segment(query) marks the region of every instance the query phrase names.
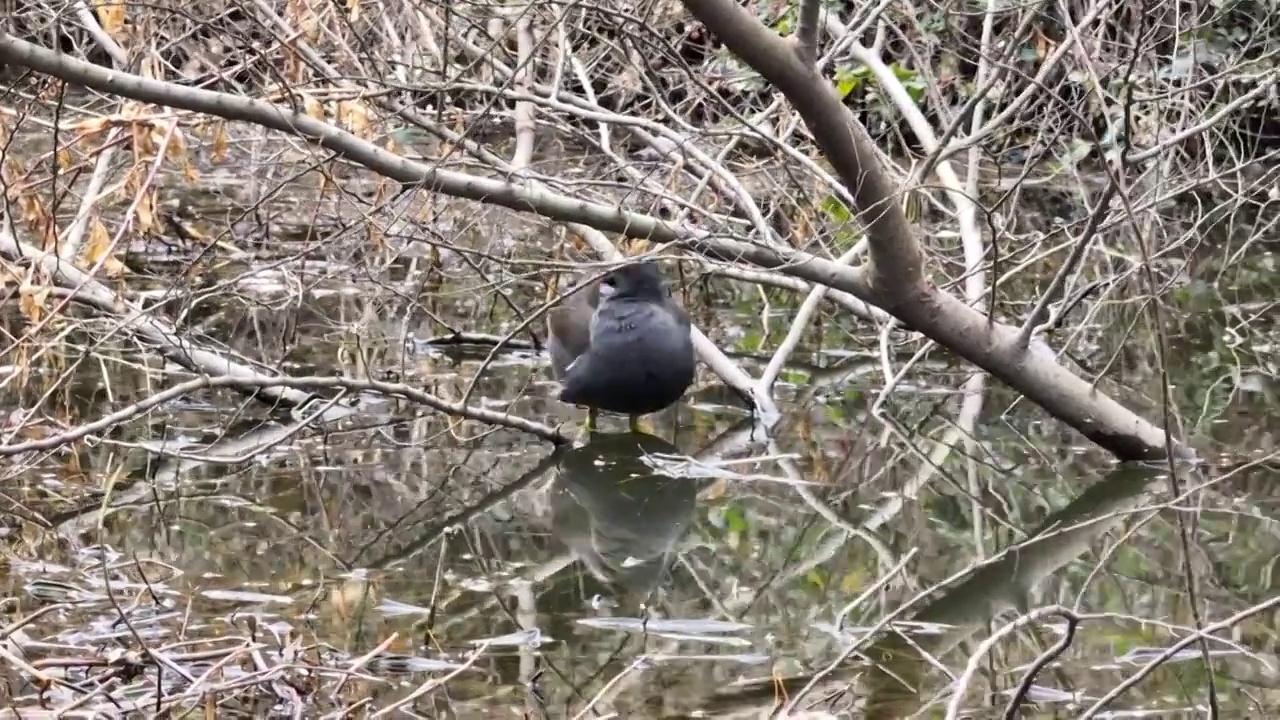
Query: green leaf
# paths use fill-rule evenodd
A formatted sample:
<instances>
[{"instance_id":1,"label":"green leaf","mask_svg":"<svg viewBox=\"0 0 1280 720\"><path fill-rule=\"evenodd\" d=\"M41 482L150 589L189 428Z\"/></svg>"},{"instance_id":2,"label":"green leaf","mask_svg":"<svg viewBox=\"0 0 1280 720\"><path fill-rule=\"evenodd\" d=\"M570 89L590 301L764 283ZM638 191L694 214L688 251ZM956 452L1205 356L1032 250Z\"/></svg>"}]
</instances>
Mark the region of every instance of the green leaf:
<instances>
[{"instance_id":1,"label":"green leaf","mask_svg":"<svg viewBox=\"0 0 1280 720\"><path fill-rule=\"evenodd\" d=\"M828 219L837 223L842 223L849 222L853 217L851 212L844 202L834 195L829 195L822 200L821 209Z\"/></svg>"}]
</instances>

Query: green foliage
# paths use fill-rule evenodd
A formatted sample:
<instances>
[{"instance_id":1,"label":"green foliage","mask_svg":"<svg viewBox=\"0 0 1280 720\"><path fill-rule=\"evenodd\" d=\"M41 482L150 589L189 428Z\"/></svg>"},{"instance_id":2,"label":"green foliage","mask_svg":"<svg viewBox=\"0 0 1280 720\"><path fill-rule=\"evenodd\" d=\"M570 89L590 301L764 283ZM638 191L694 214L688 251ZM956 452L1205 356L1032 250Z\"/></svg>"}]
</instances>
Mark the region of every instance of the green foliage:
<instances>
[{"instance_id":1,"label":"green foliage","mask_svg":"<svg viewBox=\"0 0 1280 720\"><path fill-rule=\"evenodd\" d=\"M850 222L853 218L852 212L842 200L834 195L829 195L822 201L821 210L827 219L837 223L845 223Z\"/></svg>"},{"instance_id":2,"label":"green foliage","mask_svg":"<svg viewBox=\"0 0 1280 720\"><path fill-rule=\"evenodd\" d=\"M857 89L865 87L869 92L876 92L875 76L867 66L860 65L853 68L838 68L835 74L836 89L840 97L844 98ZM926 88L926 81L921 74L894 62L889 66L895 76L906 90L913 101L918 103L923 100Z\"/></svg>"},{"instance_id":3,"label":"green foliage","mask_svg":"<svg viewBox=\"0 0 1280 720\"><path fill-rule=\"evenodd\" d=\"M820 211L826 221L827 226L834 229L833 234L834 246L842 252L852 247L862 235L851 230L855 227L852 223L854 217L852 211L846 206L842 200L834 195L829 195L822 200Z\"/></svg>"},{"instance_id":4,"label":"green foliage","mask_svg":"<svg viewBox=\"0 0 1280 720\"><path fill-rule=\"evenodd\" d=\"M797 386L803 385L807 383L809 378L809 374L803 371L790 369L786 369L779 375L782 382Z\"/></svg>"},{"instance_id":5,"label":"green foliage","mask_svg":"<svg viewBox=\"0 0 1280 720\"><path fill-rule=\"evenodd\" d=\"M746 331L736 344L739 351L748 353L759 351L764 344L765 336L759 327L752 327Z\"/></svg>"}]
</instances>

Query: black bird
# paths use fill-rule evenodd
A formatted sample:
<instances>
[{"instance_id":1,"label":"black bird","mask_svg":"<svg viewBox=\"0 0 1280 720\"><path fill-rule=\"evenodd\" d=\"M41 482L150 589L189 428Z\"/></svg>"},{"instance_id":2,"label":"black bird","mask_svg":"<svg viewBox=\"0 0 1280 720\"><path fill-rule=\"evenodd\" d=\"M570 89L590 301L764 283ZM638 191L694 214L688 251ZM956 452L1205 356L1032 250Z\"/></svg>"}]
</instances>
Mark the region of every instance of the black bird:
<instances>
[{"instance_id":1,"label":"black bird","mask_svg":"<svg viewBox=\"0 0 1280 720\"><path fill-rule=\"evenodd\" d=\"M694 380L695 357L687 314L669 298L663 278L653 262L640 262L619 267L548 313L548 347L554 374L562 384L559 400L589 408L588 428L593 430L598 410L629 415L632 430L638 429L637 416L658 412L677 402Z\"/></svg>"}]
</instances>

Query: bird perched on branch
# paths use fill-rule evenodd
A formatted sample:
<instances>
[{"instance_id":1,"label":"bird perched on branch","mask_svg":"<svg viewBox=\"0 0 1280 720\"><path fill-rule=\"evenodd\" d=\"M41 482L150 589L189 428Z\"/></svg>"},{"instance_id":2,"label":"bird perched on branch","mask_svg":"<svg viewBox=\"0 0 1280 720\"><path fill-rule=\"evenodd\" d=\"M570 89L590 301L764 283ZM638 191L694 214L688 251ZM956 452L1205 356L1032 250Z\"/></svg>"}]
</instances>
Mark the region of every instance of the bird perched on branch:
<instances>
[{"instance_id":1,"label":"bird perched on branch","mask_svg":"<svg viewBox=\"0 0 1280 720\"><path fill-rule=\"evenodd\" d=\"M589 408L588 429L594 430L598 410L629 415L631 429L638 429L638 416L660 411L677 402L694 380L695 360L688 316L667 294L665 283L654 262L642 262L621 266L547 313L548 345L554 375L561 382L560 401Z\"/></svg>"}]
</instances>

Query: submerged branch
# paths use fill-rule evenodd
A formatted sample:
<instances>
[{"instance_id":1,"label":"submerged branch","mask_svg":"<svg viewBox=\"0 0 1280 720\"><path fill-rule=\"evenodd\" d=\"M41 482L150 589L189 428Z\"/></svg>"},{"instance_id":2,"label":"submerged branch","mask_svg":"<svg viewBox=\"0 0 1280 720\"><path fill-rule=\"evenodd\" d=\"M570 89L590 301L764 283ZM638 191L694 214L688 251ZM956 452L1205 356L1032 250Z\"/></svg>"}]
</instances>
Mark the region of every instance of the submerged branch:
<instances>
[{"instance_id":1,"label":"submerged branch","mask_svg":"<svg viewBox=\"0 0 1280 720\"><path fill-rule=\"evenodd\" d=\"M354 392L375 392L383 395L400 397L426 406L449 415L526 432L558 445L570 443L570 439L555 428L510 414L448 401L409 385L354 378L319 376L280 377L223 375L215 377L200 377L178 384L94 421L48 437L9 445L0 445L0 457L34 451L47 450L79 440L130 420L189 393L204 389L225 388L249 392L257 392L274 389L309 390L326 390L339 389ZM308 398L315 397L306 392Z\"/></svg>"}]
</instances>

